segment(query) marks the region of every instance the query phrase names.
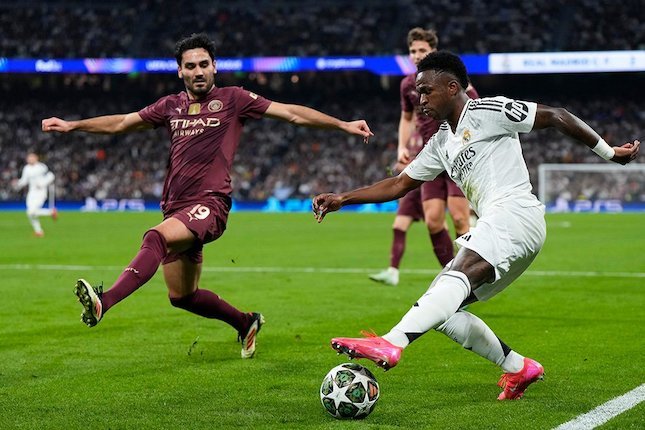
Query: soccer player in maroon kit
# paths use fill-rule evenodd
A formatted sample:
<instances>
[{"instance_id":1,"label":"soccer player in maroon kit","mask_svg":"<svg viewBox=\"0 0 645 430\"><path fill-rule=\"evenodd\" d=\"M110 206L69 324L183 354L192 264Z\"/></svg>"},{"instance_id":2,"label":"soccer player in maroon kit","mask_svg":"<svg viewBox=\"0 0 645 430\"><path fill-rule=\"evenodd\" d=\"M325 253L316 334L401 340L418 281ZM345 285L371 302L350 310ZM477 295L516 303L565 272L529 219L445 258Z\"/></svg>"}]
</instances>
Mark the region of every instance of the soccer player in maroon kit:
<instances>
[{"instance_id":1,"label":"soccer player in maroon kit","mask_svg":"<svg viewBox=\"0 0 645 430\"><path fill-rule=\"evenodd\" d=\"M443 173L433 181L426 182L418 189L411 191L401 199L393 225L393 239L391 249L390 268L369 276L372 280L390 285L397 285L399 280L399 264L405 250L406 234L413 221L423 219L427 227L435 254L441 266L444 266L455 257L452 240L445 226L445 212L447 207L451 215L457 236L465 234L469 230L470 206L463 193L447 174ZM424 145L438 130L440 122L421 112L419 102L420 98L415 85L415 74L406 76L400 83L401 116L399 124L399 140L397 166L404 167L411 162L420 149L414 151L409 144L413 131L420 133ZM407 37L409 56L416 66L428 54L437 50L438 38L434 31L417 27L410 30ZM478 93L470 84L467 93L470 98L479 98ZM419 217L419 207L422 207L422 217Z\"/></svg>"},{"instance_id":2,"label":"soccer player in maroon kit","mask_svg":"<svg viewBox=\"0 0 645 430\"><path fill-rule=\"evenodd\" d=\"M42 130L46 132L65 132L78 131L113 134L164 126L168 130L171 141L170 155L161 204L164 221L145 232L139 252L108 291L103 292L101 287L93 287L83 279L78 280L75 292L83 308L82 321L90 327L95 326L109 309L150 280L161 264L171 304L204 317L222 320L237 330L242 345L241 358L251 358L255 351L255 338L265 320L261 314L241 312L212 292L198 287L202 264L202 246L219 238L224 232L231 203L231 167L245 121L266 116L304 126L339 130L368 139L373 134L364 120L346 122L303 106L273 102L240 87L216 87L214 81L216 67L214 43L204 34L194 34L177 43L175 50L179 76L184 82L186 91L163 97L153 104L137 112L91 118L78 121L66 121L55 117L42 120Z\"/></svg>"}]
</instances>

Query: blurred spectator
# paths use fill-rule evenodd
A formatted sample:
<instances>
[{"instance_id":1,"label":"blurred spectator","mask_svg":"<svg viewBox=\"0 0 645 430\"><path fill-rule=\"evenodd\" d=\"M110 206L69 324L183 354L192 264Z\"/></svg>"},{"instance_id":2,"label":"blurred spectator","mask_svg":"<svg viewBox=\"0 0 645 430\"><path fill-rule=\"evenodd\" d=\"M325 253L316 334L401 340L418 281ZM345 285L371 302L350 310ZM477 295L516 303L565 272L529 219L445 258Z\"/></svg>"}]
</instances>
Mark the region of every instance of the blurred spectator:
<instances>
[{"instance_id":1,"label":"blurred spectator","mask_svg":"<svg viewBox=\"0 0 645 430\"><path fill-rule=\"evenodd\" d=\"M221 48L216 55L225 57L272 56L376 55L406 54L401 50L408 29L415 26L434 27L441 36L441 45L462 53L645 49L645 29L642 0L536 0L532 2L509 0L372 0L365 2L296 0L252 1L211 1L115 0L108 2L89 1L85 2L57 0L24 2L0 0L0 56L9 57L67 58L78 57L170 57L177 39L190 33L204 31L211 35Z\"/></svg>"},{"instance_id":2,"label":"blurred spectator","mask_svg":"<svg viewBox=\"0 0 645 430\"><path fill-rule=\"evenodd\" d=\"M21 195L11 190L8 182L18 175L25 152L32 150L41 154L43 160L57 175L57 197L63 200L118 198L142 198L157 201L161 194L169 145L163 132L106 136L86 134L53 135L40 132L40 119L55 115L71 119L80 112L84 118L108 113L134 111L155 100L158 94L179 91L174 76L142 75L136 77L102 76L5 76L0 82L5 97L0 98L0 200L20 200ZM285 86L277 93L251 79L242 80L226 74L218 75L219 82L244 86L277 101L307 103L327 113L340 117L366 119L375 134L369 145L340 133L298 128L277 122L248 121L232 172L235 200L264 200L268 198L307 198L318 193L355 188L384 178L396 157L397 128L399 111L392 108L398 99L398 84L381 87L381 78L367 73L303 75L296 85ZM541 85L532 77L530 90L540 91L544 103L567 107L588 122L613 145L644 137L645 109L640 101L612 97L613 92L601 92L602 87L629 86L629 80L608 75L601 84L574 76L555 87L550 80ZM523 150L533 182L537 186L537 166L541 163L606 163L591 151L552 131L545 130L522 136ZM619 183L586 183L584 189L569 190L575 198L578 194L603 195L619 190L643 201L642 181ZM583 99L578 93L562 94L563 89L575 87L572 82L581 88L594 86L598 89ZM514 89L495 93L515 97ZM490 90L476 82L484 95ZM512 82L505 78L503 85L508 87ZM118 86L118 93L109 90Z\"/></svg>"}]
</instances>

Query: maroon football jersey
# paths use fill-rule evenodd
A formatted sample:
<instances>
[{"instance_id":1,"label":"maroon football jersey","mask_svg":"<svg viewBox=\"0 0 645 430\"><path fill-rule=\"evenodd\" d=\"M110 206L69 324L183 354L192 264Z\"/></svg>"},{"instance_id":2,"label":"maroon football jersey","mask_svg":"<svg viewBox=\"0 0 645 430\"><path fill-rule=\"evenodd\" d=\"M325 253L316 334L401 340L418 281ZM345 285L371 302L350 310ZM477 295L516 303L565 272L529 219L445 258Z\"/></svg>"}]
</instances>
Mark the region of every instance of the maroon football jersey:
<instances>
[{"instance_id":1,"label":"maroon football jersey","mask_svg":"<svg viewBox=\"0 0 645 430\"><path fill-rule=\"evenodd\" d=\"M425 146L428 141L438 130L441 122L434 119L430 116L424 114L420 108L420 96L416 90L416 74L406 76L401 82L400 89L400 96L401 110L405 112L412 112L416 113L416 128L420 133ZM467 92L468 96L473 99L479 98L477 91L471 87Z\"/></svg>"},{"instance_id":2,"label":"maroon football jersey","mask_svg":"<svg viewBox=\"0 0 645 430\"><path fill-rule=\"evenodd\" d=\"M168 165L161 204L162 211L165 213L181 207L186 203L205 198L211 195L221 195L230 196L232 190L230 172L245 120L251 118L256 119L261 117L269 107L271 101L239 87L214 87L203 100L190 100L186 92L166 96L139 111L140 118L156 127L165 126L170 135L171 143Z\"/></svg>"}]
</instances>

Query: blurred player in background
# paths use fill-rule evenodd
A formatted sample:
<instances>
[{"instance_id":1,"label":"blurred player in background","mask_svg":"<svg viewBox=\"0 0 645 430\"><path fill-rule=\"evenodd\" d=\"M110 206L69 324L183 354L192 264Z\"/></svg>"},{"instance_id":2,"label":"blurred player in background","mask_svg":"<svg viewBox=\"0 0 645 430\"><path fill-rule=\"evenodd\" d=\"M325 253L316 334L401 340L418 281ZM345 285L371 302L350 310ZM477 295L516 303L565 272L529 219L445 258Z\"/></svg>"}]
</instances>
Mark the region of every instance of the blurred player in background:
<instances>
[{"instance_id":1,"label":"blurred player in background","mask_svg":"<svg viewBox=\"0 0 645 430\"><path fill-rule=\"evenodd\" d=\"M453 243L446 226L445 212L447 207L453 221L457 238L469 231L470 215L470 206L462 192L446 173L442 173L434 180L424 183L420 189L410 192L401 199L393 225L393 239L391 247L390 266L381 272L370 275L369 279L389 285L397 285L399 281L399 265L405 250L407 232L413 222L420 218L418 208L422 208L422 217L427 227L436 257L443 268L454 256ZM399 123L397 167L404 168L417 154L422 148L409 143L414 133L419 133L424 146L439 128L440 122L422 113L419 103L419 97L415 85L415 74L406 76L401 82L400 89L401 114ZM417 27L410 30L407 37L409 56L416 66L428 54L437 50L438 38L434 31ZM467 91L468 97L478 98L476 90L469 84Z\"/></svg>"},{"instance_id":2,"label":"blurred player in background","mask_svg":"<svg viewBox=\"0 0 645 430\"><path fill-rule=\"evenodd\" d=\"M23 169L20 179L14 182L14 187L18 190L28 185L28 190L26 198L26 212L36 237L43 237L44 233L38 217L45 216L51 216L55 221L57 218L57 210L53 206L47 209L43 208L48 196L48 189L55 179L54 175L45 164L39 161L39 156L35 153L31 152L27 155L26 164Z\"/></svg>"},{"instance_id":3,"label":"blurred player in background","mask_svg":"<svg viewBox=\"0 0 645 430\"><path fill-rule=\"evenodd\" d=\"M505 372L498 383L503 390L498 399L519 399L529 385L542 377L545 369L536 361L522 356L508 346L479 318L463 309L464 305L480 300L484 301L499 293L524 272L538 254L546 238L546 229L543 204L533 195L526 164L522 155L518 134L546 128L553 128L587 146L604 159L625 164L637 158L640 142L627 143L619 147L611 147L587 124L563 108L558 108L500 97L470 100L465 92L468 85L466 69L459 57L445 51L430 54L419 63L416 85L424 112L442 122L438 132L401 174L366 187L341 194L323 194L314 198L314 211L319 223L328 212L340 209L343 205L389 201L402 196L447 170L462 189L480 217L476 226L456 241L461 247L456 257L434 280L427 291L386 335L379 337L331 339L333 349L355 358L368 358L386 370L397 365L403 349L432 328L443 333L466 348L500 366Z\"/></svg>"},{"instance_id":4,"label":"blurred player in background","mask_svg":"<svg viewBox=\"0 0 645 430\"><path fill-rule=\"evenodd\" d=\"M205 244L217 239L224 233L231 204L231 185L230 172L244 123L249 119L257 119L265 116L290 122L297 125L337 130L363 137L365 143L372 134L365 120L345 122L304 106L273 102L240 87L216 87L214 80L216 72L215 49L213 42L204 34L195 34L177 43L175 51L179 75L187 91L163 97L153 104L137 112L72 121L50 118L42 121L43 132L67 132L76 131L114 134L164 126L171 138L170 156L161 205L164 221L144 233L141 250L108 291L103 293L102 287L93 287L85 280L79 278L75 291L83 308L82 321L91 327L96 325L108 310L147 282L162 264L171 304L204 317L222 320L237 330L242 346L242 359L254 356L256 335L264 322L262 314L241 312L212 292L198 287L202 264L202 249Z\"/></svg>"}]
</instances>

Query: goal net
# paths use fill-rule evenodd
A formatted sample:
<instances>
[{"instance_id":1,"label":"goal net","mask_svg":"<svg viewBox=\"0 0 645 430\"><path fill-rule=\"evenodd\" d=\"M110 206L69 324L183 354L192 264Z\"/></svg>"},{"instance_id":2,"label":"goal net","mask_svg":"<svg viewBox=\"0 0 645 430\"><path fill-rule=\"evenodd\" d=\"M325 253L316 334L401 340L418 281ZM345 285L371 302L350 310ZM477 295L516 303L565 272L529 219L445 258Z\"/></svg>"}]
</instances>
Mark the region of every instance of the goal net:
<instances>
[{"instance_id":1,"label":"goal net","mask_svg":"<svg viewBox=\"0 0 645 430\"><path fill-rule=\"evenodd\" d=\"M538 169L539 179L539 198L546 206L548 212L645 212L645 164L630 164L623 166L611 162L611 164L541 164Z\"/></svg>"}]
</instances>

